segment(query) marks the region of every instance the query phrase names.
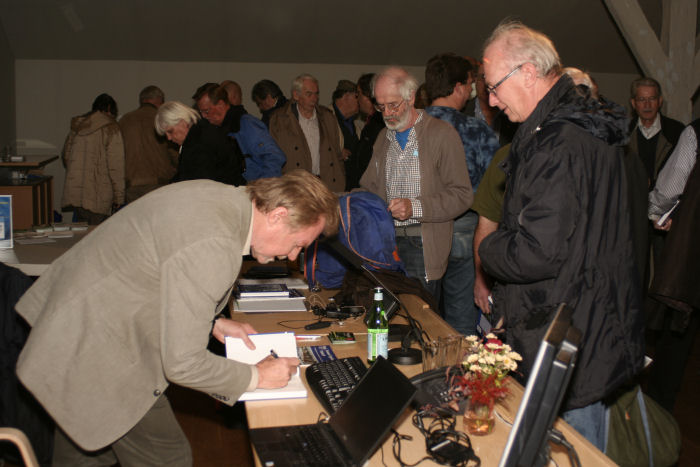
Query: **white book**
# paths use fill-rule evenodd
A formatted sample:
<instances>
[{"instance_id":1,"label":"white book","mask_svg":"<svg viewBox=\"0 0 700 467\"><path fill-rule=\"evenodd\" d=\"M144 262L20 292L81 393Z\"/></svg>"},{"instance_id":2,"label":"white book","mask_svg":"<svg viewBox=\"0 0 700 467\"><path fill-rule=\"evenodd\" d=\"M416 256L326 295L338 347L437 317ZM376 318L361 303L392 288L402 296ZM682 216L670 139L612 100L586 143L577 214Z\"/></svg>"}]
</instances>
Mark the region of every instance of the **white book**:
<instances>
[{"instance_id":1,"label":"white book","mask_svg":"<svg viewBox=\"0 0 700 467\"><path fill-rule=\"evenodd\" d=\"M273 353L281 357L297 357L297 351L295 334L291 332L284 332L280 333L270 333L250 334L249 337L256 346L255 350L249 349L244 343L242 339L228 336L225 339L227 358L249 364L256 364ZM291 377L286 387L275 389L257 389L243 393L239 400L244 401L301 398L305 398L309 395L302 381L299 371Z\"/></svg>"},{"instance_id":2,"label":"white book","mask_svg":"<svg viewBox=\"0 0 700 467\"><path fill-rule=\"evenodd\" d=\"M234 300L234 310L238 312L250 313L263 312L285 312L308 311L304 302L305 297L295 289L291 289L289 297L239 297Z\"/></svg>"},{"instance_id":3,"label":"white book","mask_svg":"<svg viewBox=\"0 0 700 467\"><path fill-rule=\"evenodd\" d=\"M663 226L679 204L680 200L676 200L676 201L671 208L658 219L657 224L659 226Z\"/></svg>"},{"instance_id":4,"label":"white book","mask_svg":"<svg viewBox=\"0 0 700 467\"><path fill-rule=\"evenodd\" d=\"M240 278L238 281L239 284L284 284L290 289L308 289L308 284L306 280L302 278L298 277L288 277L284 278L253 279Z\"/></svg>"}]
</instances>

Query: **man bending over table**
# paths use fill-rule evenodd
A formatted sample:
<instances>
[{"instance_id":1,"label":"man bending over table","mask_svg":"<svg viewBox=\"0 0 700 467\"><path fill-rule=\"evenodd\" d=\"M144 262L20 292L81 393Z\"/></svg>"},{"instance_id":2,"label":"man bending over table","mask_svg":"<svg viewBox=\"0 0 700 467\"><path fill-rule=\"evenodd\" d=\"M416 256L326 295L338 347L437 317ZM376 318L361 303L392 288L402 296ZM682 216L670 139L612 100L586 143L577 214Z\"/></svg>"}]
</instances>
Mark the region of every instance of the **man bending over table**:
<instances>
[{"instance_id":1,"label":"man bending over table","mask_svg":"<svg viewBox=\"0 0 700 467\"><path fill-rule=\"evenodd\" d=\"M112 216L51 265L15 306L33 328L16 366L19 378L57 422L53 465L163 465L192 465L190 445L175 418L164 392L170 382L207 393L230 406L248 389L284 387L300 362L296 358L268 358L255 365L247 365L212 354L206 348L211 333L222 343L226 335L243 338L249 347L255 348L246 334L256 332L250 325L216 317L227 304L244 255L250 254L263 264L285 256L292 260L322 232L330 236L338 229L337 199L318 178L305 171L293 171L281 177L257 180L245 187L235 187L207 180L195 180L173 184L152 192Z\"/></svg>"}]
</instances>

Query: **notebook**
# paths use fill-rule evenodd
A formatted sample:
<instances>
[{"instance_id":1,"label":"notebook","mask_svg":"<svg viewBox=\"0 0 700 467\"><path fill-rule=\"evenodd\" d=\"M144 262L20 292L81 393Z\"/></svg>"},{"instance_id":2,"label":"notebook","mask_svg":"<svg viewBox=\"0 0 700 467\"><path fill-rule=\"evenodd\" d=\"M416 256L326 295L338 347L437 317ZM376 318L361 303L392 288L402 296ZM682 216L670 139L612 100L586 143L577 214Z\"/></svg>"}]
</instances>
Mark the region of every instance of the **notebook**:
<instances>
[{"instance_id":1,"label":"notebook","mask_svg":"<svg viewBox=\"0 0 700 467\"><path fill-rule=\"evenodd\" d=\"M252 365L274 353L281 357L297 357L297 349L295 335L291 332L284 332L280 333L270 333L250 334L249 337L256 346L255 350L248 349L240 338L226 336L225 341L227 358ZM238 401L267 400L301 398L306 398L308 393L298 370L290 379L285 387L274 389L257 389L245 392L239 397Z\"/></svg>"},{"instance_id":2,"label":"notebook","mask_svg":"<svg viewBox=\"0 0 700 467\"><path fill-rule=\"evenodd\" d=\"M379 357L360 381L341 407L331 416L328 422L305 425L259 428L249 430L250 437L262 465L268 467L299 466L362 466L381 444L389 431L409 404L416 390L413 385L394 365Z\"/></svg>"}]
</instances>

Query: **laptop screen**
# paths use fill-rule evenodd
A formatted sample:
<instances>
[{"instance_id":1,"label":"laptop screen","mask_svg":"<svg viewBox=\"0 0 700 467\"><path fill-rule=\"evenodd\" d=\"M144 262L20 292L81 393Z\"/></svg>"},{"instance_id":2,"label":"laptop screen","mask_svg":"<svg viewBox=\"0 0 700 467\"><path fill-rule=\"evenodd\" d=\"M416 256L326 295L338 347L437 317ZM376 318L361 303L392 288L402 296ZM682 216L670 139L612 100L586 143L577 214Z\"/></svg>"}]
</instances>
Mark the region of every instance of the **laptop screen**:
<instances>
[{"instance_id":1,"label":"laptop screen","mask_svg":"<svg viewBox=\"0 0 700 467\"><path fill-rule=\"evenodd\" d=\"M363 260L344 245L336 236L323 242L335 253L351 265L358 271L364 274L375 285L384 289L384 304L387 320L390 320L398 310L401 304L398 298L374 273L371 269L364 264Z\"/></svg>"},{"instance_id":2,"label":"laptop screen","mask_svg":"<svg viewBox=\"0 0 700 467\"><path fill-rule=\"evenodd\" d=\"M413 384L392 364L380 357L376 361L358 384L339 409L330 417L329 425L357 464L361 466L377 448L383 440L385 436L398 419L410 402L416 390Z\"/></svg>"}]
</instances>

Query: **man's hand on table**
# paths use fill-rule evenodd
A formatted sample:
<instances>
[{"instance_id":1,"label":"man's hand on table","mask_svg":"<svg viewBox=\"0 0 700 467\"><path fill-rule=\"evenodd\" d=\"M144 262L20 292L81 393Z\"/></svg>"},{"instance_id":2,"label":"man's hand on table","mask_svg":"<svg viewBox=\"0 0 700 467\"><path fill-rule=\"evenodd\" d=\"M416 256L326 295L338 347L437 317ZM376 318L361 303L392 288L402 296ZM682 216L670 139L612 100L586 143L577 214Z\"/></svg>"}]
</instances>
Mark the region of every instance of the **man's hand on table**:
<instances>
[{"instance_id":1,"label":"man's hand on table","mask_svg":"<svg viewBox=\"0 0 700 467\"><path fill-rule=\"evenodd\" d=\"M277 358L270 356L264 359L257 364L258 376L258 381L257 388L273 389L286 386L292 376L297 372L300 362L298 358L293 358L281 357Z\"/></svg>"},{"instance_id":2,"label":"man's hand on table","mask_svg":"<svg viewBox=\"0 0 700 467\"><path fill-rule=\"evenodd\" d=\"M250 324L234 321L223 317L217 319L212 330L212 334L216 339L222 343L225 343L225 337L228 336L241 338L248 348L254 350L255 346L248 336L248 334L257 334L257 332Z\"/></svg>"}]
</instances>

